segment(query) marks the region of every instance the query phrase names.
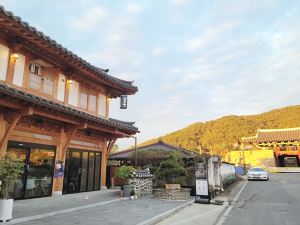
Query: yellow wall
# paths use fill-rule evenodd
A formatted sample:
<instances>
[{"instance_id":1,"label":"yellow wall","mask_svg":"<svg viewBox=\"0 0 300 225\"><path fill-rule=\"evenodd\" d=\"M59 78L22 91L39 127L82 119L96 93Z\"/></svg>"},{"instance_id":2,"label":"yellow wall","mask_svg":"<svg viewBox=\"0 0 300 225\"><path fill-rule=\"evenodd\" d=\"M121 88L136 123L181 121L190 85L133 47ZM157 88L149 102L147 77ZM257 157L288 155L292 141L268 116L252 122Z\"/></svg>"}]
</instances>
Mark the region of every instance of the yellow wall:
<instances>
[{"instance_id":1,"label":"yellow wall","mask_svg":"<svg viewBox=\"0 0 300 225\"><path fill-rule=\"evenodd\" d=\"M232 163L238 165L243 165L244 163L244 156L245 158L245 164L248 166L267 166L267 167L271 166L275 166L275 161L274 157L273 150L240 150L236 151L232 151L226 154L225 159L226 162Z\"/></svg>"}]
</instances>

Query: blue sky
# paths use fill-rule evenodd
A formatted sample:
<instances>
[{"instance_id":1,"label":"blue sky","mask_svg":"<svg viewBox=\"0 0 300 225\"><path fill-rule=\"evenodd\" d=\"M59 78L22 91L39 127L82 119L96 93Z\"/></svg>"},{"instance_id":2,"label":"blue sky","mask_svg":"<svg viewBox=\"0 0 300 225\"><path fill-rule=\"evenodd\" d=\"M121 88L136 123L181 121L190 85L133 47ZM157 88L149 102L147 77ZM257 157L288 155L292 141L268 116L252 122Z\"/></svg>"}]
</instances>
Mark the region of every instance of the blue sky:
<instances>
[{"instance_id":1,"label":"blue sky","mask_svg":"<svg viewBox=\"0 0 300 225\"><path fill-rule=\"evenodd\" d=\"M112 100L111 117L129 121L135 121L141 132L138 136L138 142L180 129L194 122L215 119L225 115L240 115L255 114L285 106L299 104L300 88L300 1L284 0L262 0L258 1L248 0L225 0L221 1L203 0L164 0L156 1L150 0L130 1L72 0L54 0L50 1L32 0L21 1L15 0L0 0L0 4L80 56L97 66L110 69L110 74L123 79L134 80L140 91L134 96L130 96L127 110L119 110L119 99ZM133 139L126 139L117 143L122 147L133 145Z\"/></svg>"}]
</instances>

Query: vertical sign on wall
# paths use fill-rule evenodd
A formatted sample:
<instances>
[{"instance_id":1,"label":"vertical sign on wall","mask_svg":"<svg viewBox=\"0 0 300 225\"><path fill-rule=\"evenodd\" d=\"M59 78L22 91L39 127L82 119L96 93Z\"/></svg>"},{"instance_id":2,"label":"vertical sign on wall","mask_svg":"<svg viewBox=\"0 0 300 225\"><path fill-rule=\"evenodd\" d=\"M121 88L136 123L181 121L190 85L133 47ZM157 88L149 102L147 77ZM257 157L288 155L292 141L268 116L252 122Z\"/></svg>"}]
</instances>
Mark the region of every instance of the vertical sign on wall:
<instances>
[{"instance_id":1,"label":"vertical sign on wall","mask_svg":"<svg viewBox=\"0 0 300 225\"><path fill-rule=\"evenodd\" d=\"M128 101L127 95L121 95L120 98L120 109L127 109L127 105Z\"/></svg>"},{"instance_id":2,"label":"vertical sign on wall","mask_svg":"<svg viewBox=\"0 0 300 225\"><path fill-rule=\"evenodd\" d=\"M195 202L198 203L210 203L209 196L208 184L207 175L207 163L203 162L201 163L196 163L195 166L195 171L196 187L196 191Z\"/></svg>"}]
</instances>

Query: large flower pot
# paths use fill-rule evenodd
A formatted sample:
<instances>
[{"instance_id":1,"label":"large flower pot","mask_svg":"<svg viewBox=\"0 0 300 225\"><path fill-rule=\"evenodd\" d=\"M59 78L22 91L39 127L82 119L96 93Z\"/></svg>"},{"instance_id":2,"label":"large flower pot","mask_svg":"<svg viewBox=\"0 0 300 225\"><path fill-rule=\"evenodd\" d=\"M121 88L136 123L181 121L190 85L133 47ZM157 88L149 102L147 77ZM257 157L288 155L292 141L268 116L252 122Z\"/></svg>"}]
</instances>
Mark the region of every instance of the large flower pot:
<instances>
[{"instance_id":1,"label":"large flower pot","mask_svg":"<svg viewBox=\"0 0 300 225\"><path fill-rule=\"evenodd\" d=\"M0 221L5 222L12 219L13 202L13 199L0 199Z\"/></svg>"},{"instance_id":2,"label":"large flower pot","mask_svg":"<svg viewBox=\"0 0 300 225\"><path fill-rule=\"evenodd\" d=\"M133 187L130 185L123 185L123 197L129 197L130 195L131 190L132 192Z\"/></svg>"}]
</instances>

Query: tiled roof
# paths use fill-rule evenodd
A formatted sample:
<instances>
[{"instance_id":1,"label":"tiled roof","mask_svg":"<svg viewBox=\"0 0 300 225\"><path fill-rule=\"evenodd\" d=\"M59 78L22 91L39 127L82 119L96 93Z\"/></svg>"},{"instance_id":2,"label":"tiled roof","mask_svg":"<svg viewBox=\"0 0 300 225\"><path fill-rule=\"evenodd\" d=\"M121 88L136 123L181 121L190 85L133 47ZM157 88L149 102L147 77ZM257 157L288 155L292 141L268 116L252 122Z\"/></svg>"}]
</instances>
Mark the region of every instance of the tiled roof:
<instances>
[{"instance_id":1,"label":"tiled roof","mask_svg":"<svg viewBox=\"0 0 300 225\"><path fill-rule=\"evenodd\" d=\"M160 150L173 152L178 151L182 152L186 158L193 157L198 154L191 151L185 149L178 146L173 146L175 145L168 144L162 141L158 141L158 142L144 146L137 147L137 151L141 152L142 151ZM132 157L132 153L136 152L135 151L134 147L133 149L130 149L116 153L114 153L110 155L110 159L128 159Z\"/></svg>"},{"instance_id":2,"label":"tiled roof","mask_svg":"<svg viewBox=\"0 0 300 225\"><path fill-rule=\"evenodd\" d=\"M63 54L65 54L70 57L74 60L81 64L85 67L92 72L97 75L97 77L104 81L117 85L119 87L129 90L133 93L135 93L138 89L137 87L132 85L133 81L126 81L112 76L107 73L108 71L104 69L91 65L90 63L78 56L49 37L42 32L31 26L26 22L22 21L21 17L16 16L11 12L10 11L6 11L3 6L0 5L0 14L2 14L9 18L15 22L20 26L24 28L33 35L37 38L40 38L50 44ZM5 20L0 20L0 26L1 28L1 23L5 22Z\"/></svg>"},{"instance_id":3,"label":"tiled roof","mask_svg":"<svg viewBox=\"0 0 300 225\"><path fill-rule=\"evenodd\" d=\"M255 137L243 138L242 140L246 142L253 142L257 143L266 142L277 142L296 141L300 141L300 127L296 128L280 129L259 129L257 134Z\"/></svg>"},{"instance_id":4,"label":"tiled roof","mask_svg":"<svg viewBox=\"0 0 300 225\"><path fill-rule=\"evenodd\" d=\"M106 118L95 116L68 106L38 96L7 86L6 84L0 83L0 98L9 96L15 99L21 100L23 102L27 104L29 103L35 105L55 110L55 111L63 113L80 118L85 120L121 130L130 133L138 133L138 128L134 126L134 122L126 122L110 118Z\"/></svg>"}]
</instances>

